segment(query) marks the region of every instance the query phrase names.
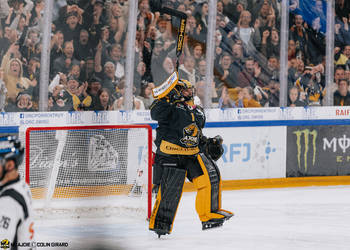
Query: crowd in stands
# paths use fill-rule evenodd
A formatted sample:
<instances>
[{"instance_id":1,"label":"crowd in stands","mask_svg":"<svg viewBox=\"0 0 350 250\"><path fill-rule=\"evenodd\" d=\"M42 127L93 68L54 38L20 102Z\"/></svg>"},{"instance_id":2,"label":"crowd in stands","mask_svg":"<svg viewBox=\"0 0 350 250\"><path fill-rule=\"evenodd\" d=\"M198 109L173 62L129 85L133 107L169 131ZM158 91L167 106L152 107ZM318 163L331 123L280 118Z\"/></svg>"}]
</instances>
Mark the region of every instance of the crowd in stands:
<instances>
[{"instance_id":1,"label":"crowd in stands","mask_svg":"<svg viewBox=\"0 0 350 250\"><path fill-rule=\"evenodd\" d=\"M0 110L8 112L38 111L39 84L49 85L48 111L95 110L118 110L124 108L125 68L129 4L127 0L54 0L50 58L50 83L40 83L40 61L41 56L44 0L0 0ZM237 107L279 107L280 84L279 78L280 58L281 3L277 0L217 0L215 43L214 79L211 85L212 107L226 108ZM326 1L320 0L291 0L289 8L288 74L288 106L302 106L323 105L325 93ZM175 69L176 61L176 43L179 20L166 14L150 11L149 0L139 0L138 5L133 88L133 109L149 109L153 99L151 89L163 83ZM205 85L206 65L205 61L208 26L208 2L204 0L171 0L163 2L169 7L186 13L188 17L184 45L184 51L179 59L179 76L193 83L195 87L196 100L203 103ZM335 49L334 61L335 65L334 84L327 91L334 92L334 105L350 105L349 83L350 79L350 2L345 0L336 0L335 21Z\"/></svg>"}]
</instances>

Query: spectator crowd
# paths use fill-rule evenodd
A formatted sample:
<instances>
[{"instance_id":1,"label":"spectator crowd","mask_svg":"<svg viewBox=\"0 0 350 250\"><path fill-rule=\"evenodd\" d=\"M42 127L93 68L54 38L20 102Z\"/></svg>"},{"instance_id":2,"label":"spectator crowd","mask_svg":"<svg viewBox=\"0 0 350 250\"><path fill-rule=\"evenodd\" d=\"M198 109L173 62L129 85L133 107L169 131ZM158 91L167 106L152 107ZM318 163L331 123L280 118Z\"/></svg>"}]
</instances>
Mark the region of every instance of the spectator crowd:
<instances>
[{"instance_id":1,"label":"spectator crowd","mask_svg":"<svg viewBox=\"0 0 350 250\"><path fill-rule=\"evenodd\" d=\"M42 44L43 16L44 0L0 0L0 110L8 112L38 111L39 84L47 84L49 89L48 111L94 110L118 110L124 108L125 68L129 4L127 0L60 0L54 1L50 56L50 82L40 83L40 63ZM214 79L211 86L212 107L226 108L237 107L279 107L280 84L279 77L280 57L281 3L277 0L218 0L215 33ZM325 88L325 64L326 0L290 0L289 12L288 71L288 106L301 106L324 105ZM166 14L151 11L149 0L139 0L138 5L133 87L133 109L148 109L153 101L152 88L163 83L175 69L176 61L176 43L179 20ZM208 26L208 2L204 0L171 0L163 1L166 6L184 12L188 15L184 45L184 50L179 60L179 76L194 83L197 104L203 102L206 79L206 49ZM335 18L334 83L327 91L334 93L334 105L350 105L349 83L350 79L350 2L345 0L336 0Z\"/></svg>"}]
</instances>

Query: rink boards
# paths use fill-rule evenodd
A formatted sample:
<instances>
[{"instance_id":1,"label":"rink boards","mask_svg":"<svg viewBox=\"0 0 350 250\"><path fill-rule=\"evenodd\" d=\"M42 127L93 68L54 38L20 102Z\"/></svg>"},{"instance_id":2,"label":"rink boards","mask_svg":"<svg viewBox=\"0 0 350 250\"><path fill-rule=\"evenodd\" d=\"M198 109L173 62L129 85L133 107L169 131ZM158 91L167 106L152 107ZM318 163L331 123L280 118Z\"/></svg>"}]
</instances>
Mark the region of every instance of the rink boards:
<instances>
[{"instance_id":1,"label":"rink boards","mask_svg":"<svg viewBox=\"0 0 350 250\"><path fill-rule=\"evenodd\" d=\"M207 136L214 136L218 134L224 138L224 153L217 163L220 169L223 181L223 189L287 186L323 185L350 184L350 129L350 108L342 107L313 107L311 108L270 108L248 109L216 109L206 110L207 123L203 133ZM47 112L23 113L0 113L0 132L11 132L25 129L26 127L47 126L76 125L141 124L150 124L154 130L158 124L150 119L149 111L112 111L108 112L59 112L51 113ZM191 185L186 182L186 190L191 190Z\"/></svg>"},{"instance_id":2,"label":"rink boards","mask_svg":"<svg viewBox=\"0 0 350 250\"><path fill-rule=\"evenodd\" d=\"M220 133L224 139L224 147L225 151L222 157L217 162L222 172L222 176L224 180L233 179L249 179L272 178L319 176L343 176L350 175L350 129L349 125L318 125L319 121L314 120L312 125L303 126L301 122L295 122L290 126L272 126L268 127L260 126L263 122L255 127L235 127L234 123L231 124L232 127L224 127L220 128ZM213 127L205 129L205 133L212 136L218 133L218 130ZM326 124L323 120L321 124Z\"/></svg>"}]
</instances>

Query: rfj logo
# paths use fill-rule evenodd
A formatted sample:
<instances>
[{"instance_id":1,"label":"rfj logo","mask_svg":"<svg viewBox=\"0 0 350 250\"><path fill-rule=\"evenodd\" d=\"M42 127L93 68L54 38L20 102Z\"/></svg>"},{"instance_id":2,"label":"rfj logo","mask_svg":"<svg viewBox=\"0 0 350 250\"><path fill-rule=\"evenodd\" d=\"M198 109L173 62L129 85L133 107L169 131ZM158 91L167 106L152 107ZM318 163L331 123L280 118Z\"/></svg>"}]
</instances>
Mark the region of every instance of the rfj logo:
<instances>
[{"instance_id":1,"label":"rfj logo","mask_svg":"<svg viewBox=\"0 0 350 250\"><path fill-rule=\"evenodd\" d=\"M310 131L309 129L303 129L305 130L300 130L292 132L296 135L297 154L298 166L299 169L303 168L301 162L302 156L304 160L304 168L305 172L307 172L308 166L308 156L309 150L313 152L312 157L312 166L316 165L315 164L316 156L316 147L317 131L315 130ZM303 148L303 152L302 151L302 144ZM301 143L303 139L303 144Z\"/></svg>"},{"instance_id":2,"label":"rfj logo","mask_svg":"<svg viewBox=\"0 0 350 250\"><path fill-rule=\"evenodd\" d=\"M265 149L265 156L266 160L268 160L270 156L270 155L272 152L276 152L276 148L273 148L270 144L270 142L267 142Z\"/></svg>"},{"instance_id":3,"label":"rfj logo","mask_svg":"<svg viewBox=\"0 0 350 250\"><path fill-rule=\"evenodd\" d=\"M248 162L251 158L251 144L249 143L232 143L227 145L223 143L224 153L222 156L222 159L224 163L231 162Z\"/></svg>"},{"instance_id":4,"label":"rfj logo","mask_svg":"<svg viewBox=\"0 0 350 250\"><path fill-rule=\"evenodd\" d=\"M233 162L248 162L253 159L254 159L260 162L264 162L269 160L271 158L272 154L276 152L276 148L272 146L270 142L265 140L260 144L256 145L248 142L243 143L239 143L223 144L224 152L222 159L224 163Z\"/></svg>"}]
</instances>

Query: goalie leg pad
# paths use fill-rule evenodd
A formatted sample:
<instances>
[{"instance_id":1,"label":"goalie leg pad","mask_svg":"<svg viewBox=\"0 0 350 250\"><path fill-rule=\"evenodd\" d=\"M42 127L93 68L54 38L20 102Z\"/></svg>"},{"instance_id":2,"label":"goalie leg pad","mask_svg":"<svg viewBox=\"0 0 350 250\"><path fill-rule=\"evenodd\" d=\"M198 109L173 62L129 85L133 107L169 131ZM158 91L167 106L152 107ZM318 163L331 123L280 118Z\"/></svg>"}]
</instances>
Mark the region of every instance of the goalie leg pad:
<instances>
[{"instance_id":1,"label":"goalie leg pad","mask_svg":"<svg viewBox=\"0 0 350 250\"><path fill-rule=\"evenodd\" d=\"M175 168L169 167L165 167L163 170L162 179L161 177L160 187L153 210L151 216L149 225L149 229L156 232L159 236L161 235L170 234L172 229L173 223L181 196L183 191L183 187L186 175L186 170Z\"/></svg>"},{"instance_id":2,"label":"goalie leg pad","mask_svg":"<svg viewBox=\"0 0 350 250\"><path fill-rule=\"evenodd\" d=\"M225 216L215 212L221 208L220 201L220 177L217 172L217 170L211 161L202 153L201 153L196 157L203 171L203 175L193 179L193 184L197 190L196 203L196 210L202 222L208 221L212 219L223 219Z\"/></svg>"},{"instance_id":3,"label":"goalie leg pad","mask_svg":"<svg viewBox=\"0 0 350 250\"><path fill-rule=\"evenodd\" d=\"M215 168L218 175L219 180L218 193L218 210L215 212L220 214L224 216L225 216L225 220L229 220L233 215L234 217L234 213L231 212L227 210L225 210L221 208L222 194L222 182L220 172L216 163L209 159L211 163L212 163L214 168Z\"/></svg>"},{"instance_id":4,"label":"goalie leg pad","mask_svg":"<svg viewBox=\"0 0 350 250\"><path fill-rule=\"evenodd\" d=\"M212 203L211 190L209 179L204 175L201 176L194 179L193 178L193 183L196 189L197 189L196 204L196 210L199 217L202 222L208 221L212 219L222 219L225 217L224 216L217 213L212 213L211 206Z\"/></svg>"},{"instance_id":5,"label":"goalie leg pad","mask_svg":"<svg viewBox=\"0 0 350 250\"><path fill-rule=\"evenodd\" d=\"M193 183L197 189L196 206L196 210L203 225L203 230L222 225L224 221L230 219L234 214L226 210L221 209L221 182L220 173L218 168L214 162L208 158L201 152L197 157L199 163L202 169L203 175L193 179Z\"/></svg>"}]
</instances>

